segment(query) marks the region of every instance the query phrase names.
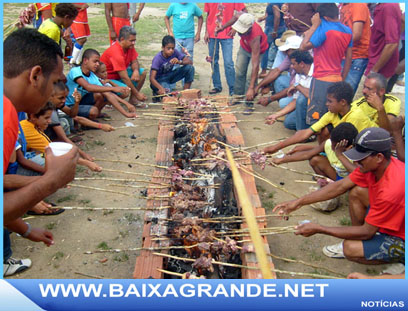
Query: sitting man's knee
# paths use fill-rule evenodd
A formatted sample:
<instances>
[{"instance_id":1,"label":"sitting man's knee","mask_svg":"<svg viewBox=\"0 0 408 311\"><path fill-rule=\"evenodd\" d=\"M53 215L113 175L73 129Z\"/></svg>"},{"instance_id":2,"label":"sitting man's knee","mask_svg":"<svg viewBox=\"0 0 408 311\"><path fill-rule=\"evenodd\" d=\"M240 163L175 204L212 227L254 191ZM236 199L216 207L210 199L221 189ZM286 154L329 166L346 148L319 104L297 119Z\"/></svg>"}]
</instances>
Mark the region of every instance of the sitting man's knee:
<instances>
[{"instance_id":1,"label":"sitting man's knee","mask_svg":"<svg viewBox=\"0 0 408 311\"><path fill-rule=\"evenodd\" d=\"M89 112L89 119L96 119L99 115L99 111L96 107L92 107Z\"/></svg>"},{"instance_id":2,"label":"sitting man's knee","mask_svg":"<svg viewBox=\"0 0 408 311\"><path fill-rule=\"evenodd\" d=\"M309 162L310 166L315 166L319 163L320 157L316 155L317 156L313 156L310 160L309 158Z\"/></svg>"},{"instance_id":3,"label":"sitting man's knee","mask_svg":"<svg viewBox=\"0 0 408 311\"><path fill-rule=\"evenodd\" d=\"M344 240L343 243L343 252L345 257L347 258L364 257L364 253L362 241L352 240Z\"/></svg>"}]
</instances>

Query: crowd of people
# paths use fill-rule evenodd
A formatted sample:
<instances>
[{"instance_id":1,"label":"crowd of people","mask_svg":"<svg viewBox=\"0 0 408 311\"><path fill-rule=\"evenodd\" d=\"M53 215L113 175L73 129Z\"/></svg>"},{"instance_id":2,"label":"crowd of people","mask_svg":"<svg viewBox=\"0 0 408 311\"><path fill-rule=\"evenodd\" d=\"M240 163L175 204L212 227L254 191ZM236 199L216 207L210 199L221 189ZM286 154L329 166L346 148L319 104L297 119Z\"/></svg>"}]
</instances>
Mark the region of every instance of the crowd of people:
<instances>
[{"instance_id":1,"label":"crowd of people","mask_svg":"<svg viewBox=\"0 0 408 311\"><path fill-rule=\"evenodd\" d=\"M53 208L43 200L73 179L76 165L84 165L95 172L102 170L93 157L76 147L81 127L112 131L114 127L99 122L98 118L107 117L102 111L108 104L128 118L137 117L137 108L143 107L148 97L141 91L145 81L149 79L153 102L175 89L177 82L181 81L183 89L190 89L194 81L194 44L200 41L203 24L212 74L210 94L222 93L219 58L221 48L230 106L245 102L247 114L251 114L257 105L267 106L276 100L281 108L267 117L265 122L271 125L284 116L284 127L296 132L292 136L263 150L267 154L273 154L286 147L299 144L282 157L272 159L277 164L307 160L319 177L320 189L296 200L279 204L273 210L284 216L304 205L324 201L319 208L326 213L340 206L338 198L348 192L351 226L338 228L309 223L297 226L295 234L307 236L319 233L343 239L339 244L323 247L324 254L333 258L344 258L366 264L405 262L405 191L404 118L400 116L401 104L399 99L389 93L404 71L404 17L398 4L332 3L313 4L307 3L267 4L264 16L257 20L243 3L204 3L204 12L194 3L173 3L169 5L163 21L168 33L162 40L161 50L153 57L149 73L138 61L135 24L140 18L145 4L104 3L110 45L104 52L84 47L91 33L88 21L86 3L39 4L35 5L37 12L33 25L13 32L4 41L3 153L4 201L4 277L29 269L31 260L11 258L10 231L36 242L42 241L49 246L53 244L52 233L44 229L33 228L21 219L24 214L58 214L64 210ZM74 146L66 155L55 157L48 146L53 141L61 141ZM241 38L234 65L233 39L236 34ZM70 65L67 74L63 74L63 59ZM364 95L360 98L354 98L360 87ZM65 41L65 57L62 51L61 39ZM304 144L317 140L317 144Z\"/></svg>"}]
</instances>

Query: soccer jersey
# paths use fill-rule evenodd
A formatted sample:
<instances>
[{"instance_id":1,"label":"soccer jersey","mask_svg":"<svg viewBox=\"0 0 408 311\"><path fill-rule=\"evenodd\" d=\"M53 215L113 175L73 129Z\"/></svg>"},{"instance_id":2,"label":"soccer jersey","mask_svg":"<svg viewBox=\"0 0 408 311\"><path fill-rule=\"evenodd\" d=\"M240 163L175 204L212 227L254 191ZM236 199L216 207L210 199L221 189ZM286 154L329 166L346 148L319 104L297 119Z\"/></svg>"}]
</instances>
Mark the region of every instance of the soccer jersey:
<instances>
[{"instance_id":1,"label":"soccer jersey","mask_svg":"<svg viewBox=\"0 0 408 311\"><path fill-rule=\"evenodd\" d=\"M359 107L368 117L378 125L379 125L378 111L369 105L365 97L362 97L352 103L351 105L352 109L355 107ZM390 114L396 116L400 114L401 105L401 101L396 97L392 95L387 94L383 96L385 97L385 99L384 103L383 103L386 114Z\"/></svg>"},{"instance_id":2,"label":"soccer jersey","mask_svg":"<svg viewBox=\"0 0 408 311\"><path fill-rule=\"evenodd\" d=\"M106 66L108 75L108 79L120 80L120 75L119 77L118 71L125 71L133 61L137 59L138 55L137 51L133 48L128 49L124 50L118 42L116 42L106 50L102 55L100 59Z\"/></svg>"},{"instance_id":3,"label":"soccer jersey","mask_svg":"<svg viewBox=\"0 0 408 311\"><path fill-rule=\"evenodd\" d=\"M350 111L342 117L338 114L330 112L325 113L320 119L320 120L313 124L310 128L315 133L319 132L325 127L330 124L332 124L334 128L341 123L348 122L354 125L359 132L366 128L371 127L379 127L373 121L369 119L361 109L357 107L353 108L355 109L350 109Z\"/></svg>"},{"instance_id":4,"label":"soccer jersey","mask_svg":"<svg viewBox=\"0 0 408 311\"><path fill-rule=\"evenodd\" d=\"M100 82L98 77L92 72L89 73L89 75L86 75L82 72L81 67L73 67L69 72L67 76L67 85L69 89L69 94L66 99L66 103L64 103L68 106L73 106L75 102L74 98L72 95L75 89L76 88L80 93L82 97L88 93L90 93L76 82L78 78L82 78L86 80L89 84L95 84L93 85L103 86Z\"/></svg>"},{"instance_id":5,"label":"soccer jersey","mask_svg":"<svg viewBox=\"0 0 408 311\"><path fill-rule=\"evenodd\" d=\"M18 134L18 117L16 109L12 103L7 97L3 95L3 176L6 171L12 154L15 148L15 144L17 140Z\"/></svg>"},{"instance_id":6,"label":"soccer jersey","mask_svg":"<svg viewBox=\"0 0 408 311\"><path fill-rule=\"evenodd\" d=\"M44 34L48 36L48 37L52 39L60 45L61 41L62 29L63 28L59 26L51 19L53 18L49 18L41 24L40 29L39 27L39 32Z\"/></svg>"},{"instance_id":7,"label":"soccer jersey","mask_svg":"<svg viewBox=\"0 0 408 311\"><path fill-rule=\"evenodd\" d=\"M167 18L173 16L173 31L175 38L185 39L188 38L193 38L195 34L194 25L194 16L198 17L202 16L202 12L200 8L194 3L171 3L166 13Z\"/></svg>"},{"instance_id":8,"label":"soccer jersey","mask_svg":"<svg viewBox=\"0 0 408 311\"><path fill-rule=\"evenodd\" d=\"M317 79L325 81L324 77L333 76L341 77L342 68L341 64L348 47L352 47L352 33L350 28L339 22L335 22L327 21L323 18L320 25L313 34L309 41L313 44L314 60L314 72L313 77ZM333 82L332 80L327 82Z\"/></svg>"},{"instance_id":9,"label":"soccer jersey","mask_svg":"<svg viewBox=\"0 0 408 311\"><path fill-rule=\"evenodd\" d=\"M347 170L342 163L338 158L332 148L332 141L329 139L327 139L324 146L324 151L330 164L335 170L337 175L344 178L345 177L349 174Z\"/></svg>"},{"instance_id":10,"label":"soccer jersey","mask_svg":"<svg viewBox=\"0 0 408 311\"><path fill-rule=\"evenodd\" d=\"M48 146L51 141L47 135L43 132L37 129L36 129L34 124L27 120L24 120L20 122L20 124L22 129L27 143L27 149L35 150L40 152L43 153L45 152L45 148Z\"/></svg>"},{"instance_id":11,"label":"soccer jersey","mask_svg":"<svg viewBox=\"0 0 408 311\"><path fill-rule=\"evenodd\" d=\"M392 156L390 162L381 178L377 182L374 173L370 172L364 174L360 172L359 168L355 169L349 176L352 182L361 187L368 188L369 200L370 208L365 218L365 222L371 225L378 227L380 232L399 237L405 241L405 164Z\"/></svg>"}]
</instances>

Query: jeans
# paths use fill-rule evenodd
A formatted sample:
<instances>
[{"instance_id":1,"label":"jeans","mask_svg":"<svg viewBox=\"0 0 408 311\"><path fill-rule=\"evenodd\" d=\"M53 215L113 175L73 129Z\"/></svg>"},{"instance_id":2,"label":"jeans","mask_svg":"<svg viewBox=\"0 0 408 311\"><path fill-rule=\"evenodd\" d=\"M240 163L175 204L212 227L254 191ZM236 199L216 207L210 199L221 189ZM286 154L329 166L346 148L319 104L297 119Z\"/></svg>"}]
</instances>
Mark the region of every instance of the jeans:
<instances>
[{"instance_id":1,"label":"jeans","mask_svg":"<svg viewBox=\"0 0 408 311\"><path fill-rule=\"evenodd\" d=\"M40 176L41 174L35 171L33 171L29 169L27 169L19 165L16 173L17 175L30 176ZM43 154L39 154L29 159L29 161L32 161L37 164L43 166L45 166L45 158L41 155Z\"/></svg>"},{"instance_id":2,"label":"jeans","mask_svg":"<svg viewBox=\"0 0 408 311\"><path fill-rule=\"evenodd\" d=\"M290 78L289 74L285 73L286 74L281 74L273 83L273 85L275 93L278 93L289 87L290 82Z\"/></svg>"},{"instance_id":3,"label":"jeans","mask_svg":"<svg viewBox=\"0 0 408 311\"><path fill-rule=\"evenodd\" d=\"M5 262L11 257L12 253L10 237L10 233L7 229L3 228L3 263Z\"/></svg>"},{"instance_id":4,"label":"jeans","mask_svg":"<svg viewBox=\"0 0 408 311\"><path fill-rule=\"evenodd\" d=\"M275 44L275 39L269 34L274 31L273 30L273 25L272 27L268 26L266 26L264 32L267 35L268 49L264 54L261 60L261 69L264 70L271 67L274 61L277 51L278 50L276 45ZM282 34L286 29L285 25L280 27L278 29L277 34L277 38L280 38Z\"/></svg>"},{"instance_id":5,"label":"jeans","mask_svg":"<svg viewBox=\"0 0 408 311\"><path fill-rule=\"evenodd\" d=\"M163 76L161 76L156 79L159 84L163 87L165 88L169 88L170 84L176 83L184 78L186 83L188 83L193 82L194 78L194 66L190 65L184 65L174 70ZM150 86L153 91L154 95L156 95L158 90L154 85L150 84Z\"/></svg>"},{"instance_id":6,"label":"jeans","mask_svg":"<svg viewBox=\"0 0 408 311\"><path fill-rule=\"evenodd\" d=\"M234 64L232 56L233 44L233 39L220 39L210 38L209 43L209 54L212 59L212 64L213 68L212 77L213 84L216 89L222 90L222 86L221 82L219 64L219 51L221 45L222 51L224 63L224 67L226 80L229 88L229 95L234 95L235 73Z\"/></svg>"},{"instance_id":7,"label":"jeans","mask_svg":"<svg viewBox=\"0 0 408 311\"><path fill-rule=\"evenodd\" d=\"M177 40L175 48L176 49L181 52L182 52L182 47L186 48L188 52L190 55L190 59L193 60L194 50L194 37L190 38L187 38L183 39L179 38L175 38L175 40ZM169 90L171 91L175 88L176 84L174 83L169 86ZM175 70L181 66L177 64L175 66L174 64L173 70ZM182 84L184 87L184 79L182 79ZM181 45L181 46L177 43L178 41Z\"/></svg>"},{"instance_id":8,"label":"jeans","mask_svg":"<svg viewBox=\"0 0 408 311\"><path fill-rule=\"evenodd\" d=\"M234 92L238 95L245 95L250 83L252 71L252 60L251 62L252 57L251 53L246 51L240 46L237 56L236 65L235 83L234 88ZM259 57L262 58L263 54Z\"/></svg>"},{"instance_id":9,"label":"jeans","mask_svg":"<svg viewBox=\"0 0 408 311\"><path fill-rule=\"evenodd\" d=\"M307 101L309 100L301 93L296 100L296 106L295 110L286 115L284 122L284 126L289 129L298 131L303 129L307 129L309 127L306 123ZM279 105L282 109L281 102L286 105L290 103L293 99L293 97L287 97L279 100Z\"/></svg>"},{"instance_id":10,"label":"jeans","mask_svg":"<svg viewBox=\"0 0 408 311\"><path fill-rule=\"evenodd\" d=\"M353 59L351 65L350 70L345 80L345 82L349 83L352 86L354 93L357 91L361 78L364 73L368 63L368 58L362 58L358 59ZM344 61L343 59L342 65L344 68Z\"/></svg>"}]
</instances>

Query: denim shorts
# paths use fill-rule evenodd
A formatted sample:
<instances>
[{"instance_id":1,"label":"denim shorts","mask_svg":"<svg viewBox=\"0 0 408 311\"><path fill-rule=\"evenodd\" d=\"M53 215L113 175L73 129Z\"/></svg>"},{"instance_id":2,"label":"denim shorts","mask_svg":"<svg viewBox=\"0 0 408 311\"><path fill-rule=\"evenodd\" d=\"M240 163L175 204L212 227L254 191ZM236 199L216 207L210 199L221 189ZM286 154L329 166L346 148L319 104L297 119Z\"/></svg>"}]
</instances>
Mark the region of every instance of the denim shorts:
<instances>
[{"instance_id":1,"label":"denim shorts","mask_svg":"<svg viewBox=\"0 0 408 311\"><path fill-rule=\"evenodd\" d=\"M405 244L404 240L398 237L389 235L384 233L377 232L370 240L363 240L364 257L368 260L381 260L387 262L396 262L405 263Z\"/></svg>"}]
</instances>

